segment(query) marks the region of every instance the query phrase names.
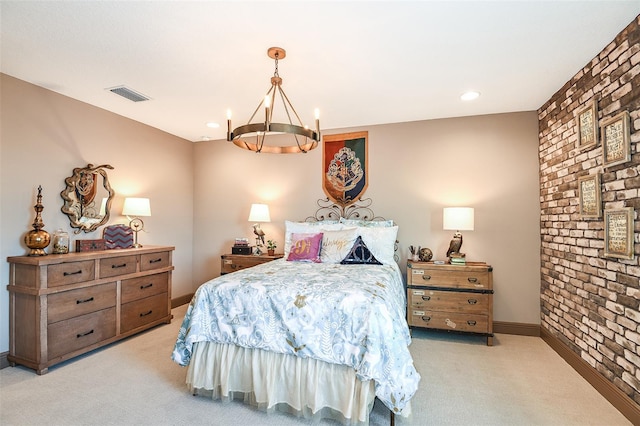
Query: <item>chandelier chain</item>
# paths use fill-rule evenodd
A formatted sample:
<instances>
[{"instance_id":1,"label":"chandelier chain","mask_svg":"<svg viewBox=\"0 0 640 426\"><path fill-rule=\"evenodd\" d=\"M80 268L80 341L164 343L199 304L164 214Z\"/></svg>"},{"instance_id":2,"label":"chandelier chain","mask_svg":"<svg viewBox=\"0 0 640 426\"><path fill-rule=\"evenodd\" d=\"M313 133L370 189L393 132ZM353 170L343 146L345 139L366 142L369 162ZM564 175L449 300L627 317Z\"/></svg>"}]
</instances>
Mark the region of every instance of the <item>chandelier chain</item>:
<instances>
[{"instance_id":1,"label":"chandelier chain","mask_svg":"<svg viewBox=\"0 0 640 426\"><path fill-rule=\"evenodd\" d=\"M275 66L274 77L279 77L278 66L278 58L279 54L276 52L274 56L275 56Z\"/></svg>"}]
</instances>

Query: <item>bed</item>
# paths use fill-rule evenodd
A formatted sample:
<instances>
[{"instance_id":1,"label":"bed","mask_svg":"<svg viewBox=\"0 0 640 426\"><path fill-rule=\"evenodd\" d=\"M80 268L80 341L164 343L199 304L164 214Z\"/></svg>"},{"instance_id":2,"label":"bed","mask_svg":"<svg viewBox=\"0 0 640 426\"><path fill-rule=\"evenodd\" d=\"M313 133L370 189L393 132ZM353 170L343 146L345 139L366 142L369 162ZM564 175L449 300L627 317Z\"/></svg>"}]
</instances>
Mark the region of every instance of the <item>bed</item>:
<instances>
[{"instance_id":1,"label":"bed","mask_svg":"<svg viewBox=\"0 0 640 426\"><path fill-rule=\"evenodd\" d=\"M392 424L395 415L410 416L410 401L418 387L420 376L415 369L408 347L411 341L405 313L406 306L403 279L394 254L397 228L392 221L341 220L309 222L285 222L285 256L281 259L218 277L200 285L188 307L172 355L172 360L187 368L186 382L191 393L223 400L239 399L267 411L279 410L314 419L330 418L345 424L367 424L376 397L390 410Z\"/></svg>"}]
</instances>

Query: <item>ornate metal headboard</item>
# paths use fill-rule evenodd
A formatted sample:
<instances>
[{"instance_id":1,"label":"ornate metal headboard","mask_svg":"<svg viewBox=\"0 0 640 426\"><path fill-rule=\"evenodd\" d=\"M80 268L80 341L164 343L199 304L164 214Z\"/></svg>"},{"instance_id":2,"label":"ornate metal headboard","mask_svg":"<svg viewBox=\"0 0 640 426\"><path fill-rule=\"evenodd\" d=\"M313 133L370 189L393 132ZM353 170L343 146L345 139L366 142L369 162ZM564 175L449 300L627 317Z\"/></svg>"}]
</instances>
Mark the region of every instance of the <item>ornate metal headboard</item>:
<instances>
[{"instance_id":1,"label":"ornate metal headboard","mask_svg":"<svg viewBox=\"0 0 640 426\"><path fill-rule=\"evenodd\" d=\"M386 220L384 217L376 216L370 207L373 202L370 198L365 199L359 198L348 204L341 204L332 202L329 198L324 199L320 199L316 202L319 207L316 211L314 216L310 216L305 219L305 222L314 222L328 220L339 220L340 218L361 220L368 221L382 221ZM401 261L398 254L399 242L396 238L394 246L394 258L397 262Z\"/></svg>"},{"instance_id":2,"label":"ornate metal headboard","mask_svg":"<svg viewBox=\"0 0 640 426\"><path fill-rule=\"evenodd\" d=\"M385 220L385 218L375 215L373 211L370 207L373 202L370 198L365 199L359 198L354 202L347 205L332 202L329 198L317 200L318 208L314 216L310 216L305 219L305 221L310 222L328 220L339 220L340 218L351 219L355 219L368 221L377 220ZM358 204L359 202L363 204Z\"/></svg>"}]
</instances>

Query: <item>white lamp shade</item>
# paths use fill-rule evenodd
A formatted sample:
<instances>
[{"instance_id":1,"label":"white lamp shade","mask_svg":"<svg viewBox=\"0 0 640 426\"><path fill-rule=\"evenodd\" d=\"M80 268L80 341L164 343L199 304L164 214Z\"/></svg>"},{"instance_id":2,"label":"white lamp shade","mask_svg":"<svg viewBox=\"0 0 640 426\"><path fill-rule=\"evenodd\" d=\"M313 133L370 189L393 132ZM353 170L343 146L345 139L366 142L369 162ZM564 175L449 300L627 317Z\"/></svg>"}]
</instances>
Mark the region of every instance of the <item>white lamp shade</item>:
<instances>
[{"instance_id":1,"label":"white lamp shade","mask_svg":"<svg viewBox=\"0 0 640 426\"><path fill-rule=\"evenodd\" d=\"M454 230L458 231L467 230L474 230L474 208L466 207L448 207L443 209L443 230Z\"/></svg>"},{"instance_id":2,"label":"white lamp shade","mask_svg":"<svg viewBox=\"0 0 640 426\"><path fill-rule=\"evenodd\" d=\"M136 217L147 216L151 216L150 203L149 198L125 198L122 214L126 216Z\"/></svg>"},{"instance_id":3,"label":"white lamp shade","mask_svg":"<svg viewBox=\"0 0 640 426\"><path fill-rule=\"evenodd\" d=\"M270 222L270 216L269 209L268 205L264 204L252 204L249 217L249 222Z\"/></svg>"}]
</instances>

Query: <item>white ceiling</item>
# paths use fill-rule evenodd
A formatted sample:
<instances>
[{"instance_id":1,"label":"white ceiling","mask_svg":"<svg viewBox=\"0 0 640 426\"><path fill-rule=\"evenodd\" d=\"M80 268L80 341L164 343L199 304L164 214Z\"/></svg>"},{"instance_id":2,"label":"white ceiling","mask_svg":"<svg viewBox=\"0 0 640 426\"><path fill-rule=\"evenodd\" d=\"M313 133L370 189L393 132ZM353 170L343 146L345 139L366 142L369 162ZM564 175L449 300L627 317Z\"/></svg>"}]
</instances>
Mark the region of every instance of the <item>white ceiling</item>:
<instances>
[{"instance_id":1,"label":"white ceiling","mask_svg":"<svg viewBox=\"0 0 640 426\"><path fill-rule=\"evenodd\" d=\"M313 124L313 109L321 109L321 127L331 129L448 117L536 110L640 14L640 1L285 1L0 1L1 28L1 72L190 140L226 138L226 112L229 107L234 113L234 126L246 123L268 89L275 62L265 54L270 46L284 47L288 56L278 64L283 87L303 121ZM104 89L124 85L151 98L148 102L133 103ZM483 95L474 102L461 102L459 95L469 89L479 90ZM208 121L223 123L219 130L206 127Z\"/></svg>"}]
</instances>

